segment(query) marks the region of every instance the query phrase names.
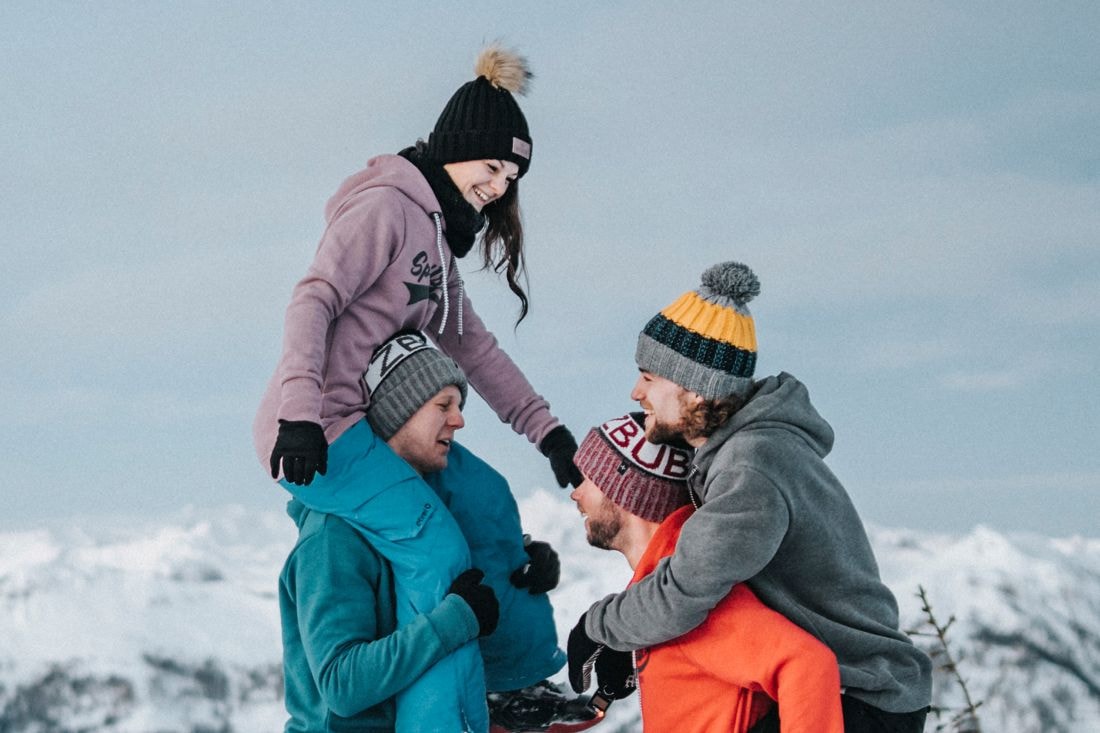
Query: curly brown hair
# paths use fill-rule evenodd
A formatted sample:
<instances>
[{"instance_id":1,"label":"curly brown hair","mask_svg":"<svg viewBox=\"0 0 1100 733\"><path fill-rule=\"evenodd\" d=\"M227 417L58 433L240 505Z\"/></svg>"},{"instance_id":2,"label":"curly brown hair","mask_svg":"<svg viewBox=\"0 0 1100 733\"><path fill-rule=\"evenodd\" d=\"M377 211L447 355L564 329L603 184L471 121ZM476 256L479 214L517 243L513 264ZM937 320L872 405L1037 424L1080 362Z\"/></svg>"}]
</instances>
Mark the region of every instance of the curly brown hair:
<instances>
[{"instance_id":1,"label":"curly brown hair","mask_svg":"<svg viewBox=\"0 0 1100 733\"><path fill-rule=\"evenodd\" d=\"M713 400L704 400L692 406L685 405L683 410L684 432L685 440L708 437L729 420L731 416L744 406L746 399L737 395L730 396Z\"/></svg>"}]
</instances>

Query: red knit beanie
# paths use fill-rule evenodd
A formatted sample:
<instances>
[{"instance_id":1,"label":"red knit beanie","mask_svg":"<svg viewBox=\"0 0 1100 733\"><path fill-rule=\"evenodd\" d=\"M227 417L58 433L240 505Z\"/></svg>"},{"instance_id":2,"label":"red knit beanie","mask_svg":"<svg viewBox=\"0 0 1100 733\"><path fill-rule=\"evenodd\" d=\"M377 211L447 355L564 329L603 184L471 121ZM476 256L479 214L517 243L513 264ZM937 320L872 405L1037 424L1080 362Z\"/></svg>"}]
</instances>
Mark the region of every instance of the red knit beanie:
<instances>
[{"instance_id":1,"label":"red knit beanie","mask_svg":"<svg viewBox=\"0 0 1100 733\"><path fill-rule=\"evenodd\" d=\"M680 507L690 502L686 481L692 458L691 451L669 445L654 444L646 440L642 413L632 413L606 422L598 428L593 428L581 443L574 458L574 462L587 479L592 480L608 499L622 508L648 521L659 522Z\"/></svg>"}]
</instances>

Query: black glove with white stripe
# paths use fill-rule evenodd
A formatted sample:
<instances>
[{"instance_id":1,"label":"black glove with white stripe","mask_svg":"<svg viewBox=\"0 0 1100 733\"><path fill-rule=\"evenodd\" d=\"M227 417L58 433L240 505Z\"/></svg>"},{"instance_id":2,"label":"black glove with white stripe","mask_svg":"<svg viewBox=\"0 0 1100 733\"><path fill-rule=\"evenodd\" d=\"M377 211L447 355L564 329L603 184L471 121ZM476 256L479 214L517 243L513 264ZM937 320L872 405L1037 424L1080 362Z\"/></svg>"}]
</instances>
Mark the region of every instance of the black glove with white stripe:
<instances>
[{"instance_id":1,"label":"black glove with white stripe","mask_svg":"<svg viewBox=\"0 0 1100 733\"><path fill-rule=\"evenodd\" d=\"M586 614L584 614L570 633L567 644L568 674L571 687L577 693L583 693L590 685L592 669L595 670L597 681L596 694L610 701L628 696L636 690L636 679L632 652L616 651L596 642L589 637L585 629Z\"/></svg>"}]
</instances>

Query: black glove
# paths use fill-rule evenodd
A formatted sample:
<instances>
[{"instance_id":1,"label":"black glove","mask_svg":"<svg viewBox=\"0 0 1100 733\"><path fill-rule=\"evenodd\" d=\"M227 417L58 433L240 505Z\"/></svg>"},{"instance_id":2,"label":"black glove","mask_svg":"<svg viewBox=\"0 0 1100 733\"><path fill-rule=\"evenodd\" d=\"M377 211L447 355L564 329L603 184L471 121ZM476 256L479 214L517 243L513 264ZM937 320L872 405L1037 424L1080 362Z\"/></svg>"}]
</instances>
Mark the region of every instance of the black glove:
<instances>
[{"instance_id":1,"label":"black glove","mask_svg":"<svg viewBox=\"0 0 1100 733\"><path fill-rule=\"evenodd\" d=\"M591 670L595 662L595 658L602 647L590 638L585 630L586 614L582 614L579 620L569 634L567 645L568 669L569 682L574 692L581 693L587 689L590 683Z\"/></svg>"},{"instance_id":2,"label":"black glove","mask_svg":"<svg viewBox=\"0 0 1100 733\"><path fill-rule=\"evenodd\" d=\"M525 535L525 549L530 559L528 563L514 571L510 577L511 584L518 588L527 588L531 595L545 593L557 587L560 577L560 561L558 555L547 542L537 541L531 541L529 536Z\"/></svg>"},{"instance_id":3,"label":"black glove","mask_svg":"<svg viewBox=\"0 0 1100 733\"><path fill-rule=\"evenodd\" d=\"M594 667L597 678L597 694L608 700L618 699L629 695L637 688L632 653L613 650L592 640L584 629L586 613L580 619L569 635L567 647L569 682L575 693L582 693L589 687L591 674Z\"/></svg>"},{"instance_id":4,"label":"black glove","mask_svg":"<svg viewBox=\"0 0 1100 733\"><path fill-rule=\"evenodd\" d=\"M564 425L559 425L550 431L542 440L539 445L540 452L550 460L551 466L559 487L564 488L568 485L579 486L583 481L583 477L573 461L578 446L571 432Z\"/></svg>"},{"instance_id":5,"label":"black glove","mask_svg":"<svg viewBox=\"0 0 1100 733\"><path fill-rule=\"evenodd\" d=\"M277 479L281 460L285 479L296 485L310 485L316 472L324 476L327 470L327 452L328 446L323 430L319 424L308 421L288 421L280 420L278 434L270 460L272 477Z\"/></svg>"},{"instance_id":6,"label":"black glove","mask_svg":"<svg viewBox=\"0 0 1100 733\"><path fill-rule=\"evenodd\" d=\"M467 603L475 615L479 625L479 637L487 636L493 633L497 626L499 618L499 602L492 588L481 583L485 573L478 569L469 569L460 574L452 583L448 590L448 594L456 594Z\"/></svg>"},{"instance_id":7,"label":"black glove","mask_svg":"<svg viewBox=\"0 0 1100 733\"><path fill-rule=\"evenodd\" d=\"M597 680L597 694L608 700L621 699L631 694L636 690L637 682L634 665L633 653L625 651L617 651L604 646L597 656L595 663L595 668Z\"/></svg>"}]
</instances>

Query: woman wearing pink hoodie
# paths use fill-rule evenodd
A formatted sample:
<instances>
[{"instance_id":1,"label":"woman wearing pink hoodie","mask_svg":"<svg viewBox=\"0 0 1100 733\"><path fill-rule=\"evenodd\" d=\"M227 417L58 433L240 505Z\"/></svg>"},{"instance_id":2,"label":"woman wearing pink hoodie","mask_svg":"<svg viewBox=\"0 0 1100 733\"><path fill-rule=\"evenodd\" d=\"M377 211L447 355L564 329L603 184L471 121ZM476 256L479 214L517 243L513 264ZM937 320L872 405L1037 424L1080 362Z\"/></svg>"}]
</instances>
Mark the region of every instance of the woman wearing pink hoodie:
<instances>
[{"instance_id":1,"label":"woman wearing pink hoodie","mask_svg":"<svg viewBox=\"0 0 1100 733\"><path fill-rule=\"evenodd\" d=\"M338 513L370 531L394 532L394 539L407 545L412 537L423 542L425 564L453 549L465 551L445 507L433 513L438 522L424 522L424 506L439 504L428 485L394 498L401 506L371 513L356 492L371 479L369 470L338 457L365 454L376 441L364 417L370 400L363 376L373 352L395 332L412 329L425 332L464 370L469 382L495 412L547 456L560 487L581 481L572 459L577 443L473 311L455 262L479 243L484 264L502 273L521 304L519 321L527 314L527 297L519 282L523 273L523 234L518 205L518 181L529 168L532 146L525 118L513 96L524 92L531 75L522 56L492 45L478 56L475 79L459 88L447 104L428 139L395 155L374 157L364 169L346 179L325 207L327 224L308 272L295 286L286 314L283 353L262 401L253 428L258 457L280 483L306 505ZM440 577L442 589L454 578Z\"/></svg>"}]
</instances>

